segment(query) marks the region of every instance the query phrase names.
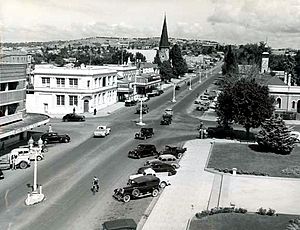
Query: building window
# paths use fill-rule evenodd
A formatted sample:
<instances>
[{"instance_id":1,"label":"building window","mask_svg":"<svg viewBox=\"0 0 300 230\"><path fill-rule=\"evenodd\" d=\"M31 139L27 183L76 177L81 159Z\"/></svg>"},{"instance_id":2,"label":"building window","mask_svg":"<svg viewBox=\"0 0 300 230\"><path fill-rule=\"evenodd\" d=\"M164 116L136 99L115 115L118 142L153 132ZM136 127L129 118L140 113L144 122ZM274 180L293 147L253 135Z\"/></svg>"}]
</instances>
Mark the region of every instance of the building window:
<instances>
[{"instance_id":1,"label":"building window","mask_svg":"<svg viewBox=\"0 0 300 230\"><path fill-rule=\"evenodd\" d=\"M70 78L69 81L69 86L73 88L77 88L78 86L78 79L74 78Z\"/></svg>"},{"instance_id":2,"label":"building window","mask_svg":"<svg viewBox=\"0 0 300 230\"><path fill-rule=\"evenodd\" d=\"M56 78L57 83L57 87L65 87L65 78Z\"/></svg>"},{"instance_id":3,"label":"building window","mask_svg":"<svg viewBox=\"0 0 300 230\"><path fill-rule=\"evenodd\" d=\"M99 79L95 78L94 80L95 84L95 89L97 86L97 80Z\"/></svg>"},{"instance_id":4,"label":"building window","mask_svg":"<svg viewBox=\"0 0 300 230\"><path fill-rule=\"evenodd\" d=\"M292 108L295 109L295 101L293 101L292 104Z\"/></svg>"},{"instance_id":5,"label":"building window","mask_svg":"<svg viewBox=\"0 0 300 230\"><path fill-rule=\"evenodd\" d=\"M106 77L103 77L103 87L107 86L106 85Z\"/></svg>"},{"instance_id":6,"label":"building window","mask_svg":"<svg viewBox=\"0 0 300 230\"><path fill-rule=\"evenodd\" d=\"M88 80L87 83L87 88L91 87L90 86L90 80Z\"/></svg>"},{"instance_id":7,"label":"building window","mask_svg":"<svg viewBox=\"0 0 300 230\"><path fill-rule=\"evenodd\" d=\"M72 106L78 106L78 96L69 96L69 105Z\"/></svg>"},{"instance_id":8,"label":"building window","mask_svg":"<svg viewBox=\"0 0 300 230\"><path fill-rule=\"evenodd\" d=\"M65 105L65 96L63 95L56 95L57 99L57 105Z\"/></svg>"},{"instance_id":9,"label":"building window","mask_svg":"<svg viewBox=\"0 0 300 230\"><path fill-rule=\"evenodd\" d=\"M48 77L42 77L42 85L45 87L50 87L50 78Z\"/></svg>"},{"instance_id":10,"label":"building window","mask_svg":"<svg viewBox=\"0 0 300 230\"><path fill-rule=\"evenodd\" d=\"M277 98L276 103L277 101L277 107L280 108L281 108L281 98Z\"/></svg>"}]
</instances>

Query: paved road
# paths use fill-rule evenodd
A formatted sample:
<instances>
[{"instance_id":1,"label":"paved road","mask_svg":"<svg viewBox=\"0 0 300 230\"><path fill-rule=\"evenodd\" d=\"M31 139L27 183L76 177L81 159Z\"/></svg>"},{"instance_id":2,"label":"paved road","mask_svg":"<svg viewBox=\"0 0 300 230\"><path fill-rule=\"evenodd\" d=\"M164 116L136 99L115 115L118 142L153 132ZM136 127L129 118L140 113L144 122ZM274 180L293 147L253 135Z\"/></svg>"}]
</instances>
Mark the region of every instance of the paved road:
<instances>
[{"instance_id":1,"label":"paved road","mask_svg":"<svg viewBox=\"0 0 300 230\"><path fill-rule=\"evenodd\" d=\"M125 185L129 175L133 173L142 165L144 160L134 160L127 158L127 152L142 141L132 139L135 131L139 129L135 124L139 115L134 114L135 108L131 107L119 110L110 116L101 118L92 118L82 123L63 123L59 120L50 121L55 131L69 133L72 139L71 143L65 144L59 144L51 146L45 160L39 163L39 178L38 183L43 184L43 190L47 198L43 203L30 207L24 206L24 200L29 189L26 185L32 183L32 167L25 170L5 171L5 180L0 181L0 225L2 229L96 229L105 220L120 217L133 217L137 222L152 199L151 197L124 204L113 200L111 196L113 189ZM198 78L193 79L193 90L189 91L184 84L177 93L177 101L175 105L169 101L172 99L172 90L170 89L159 97L154 98L149 101L150 113L144 116L144 122L155 129L155 136L147 141L156 144L159 150L166 144L173 144L178 145L197 136L196 125L200 122L196 118L189 116L186 112L198 93L204 91L213 80L214 76L201 85L196 83ZM100 124L106 124L112 127L111 135L102 139L95 139L91 137L93 129ZM159 122L164 108L174 106L174 120L171 126L160 126ZM89 190L94 175L99 175L101 186L100 192L93 196Z\"/></svg>"}]
</instances>

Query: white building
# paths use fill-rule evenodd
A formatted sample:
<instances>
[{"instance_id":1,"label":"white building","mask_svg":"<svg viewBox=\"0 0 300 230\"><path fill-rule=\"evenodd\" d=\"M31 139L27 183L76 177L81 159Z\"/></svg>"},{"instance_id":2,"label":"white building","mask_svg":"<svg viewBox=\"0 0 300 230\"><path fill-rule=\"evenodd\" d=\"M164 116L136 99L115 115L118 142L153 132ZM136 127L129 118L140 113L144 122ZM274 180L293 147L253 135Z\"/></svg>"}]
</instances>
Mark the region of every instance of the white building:
<instances>
[{"instance_id":1,"label":"white building","mask_svg":"<svg viewBox=\"0 0 300 230\"><path fill-rule=\"evenodd\" d=\"M57 67L50 65L36 65L34 72L34 87L33 94L27 94L26 107L27 112L42 113L51 115L71 113L75 107L76 114L77 113L93 112L95 108L97 111L107 106L117 102L117 71L108 68L104 66L73 67Z\"/></svg>"}]
</instances>

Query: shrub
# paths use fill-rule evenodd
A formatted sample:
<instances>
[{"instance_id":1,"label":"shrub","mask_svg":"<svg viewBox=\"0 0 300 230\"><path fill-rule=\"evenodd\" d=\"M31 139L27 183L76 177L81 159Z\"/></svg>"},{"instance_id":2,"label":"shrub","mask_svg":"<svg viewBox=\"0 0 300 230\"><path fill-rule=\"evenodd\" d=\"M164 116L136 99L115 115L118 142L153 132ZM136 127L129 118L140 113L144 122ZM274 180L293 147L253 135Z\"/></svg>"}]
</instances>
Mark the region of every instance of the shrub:
<instances>
[{"instance_id":1,"label":"shrub","mask_svg":"<svg viewBox=\"0 0 300 230\"><path fill-rule=\"evenodd\" d=\"M270 208L269 209L266 214L266 215L273 216L275 214L275 210Z\"/></svg>"},{"instance_id":2,"label":"shrub","mask_svg":"<svg viewBox=\"0 0 300 230\"><path fill-rule=\"evenodd\" d=\"M261 207L260 207L257 212L257 214L262 215L266 215L267 211L267 210Z\"/></svg>"},{"instance_id":3,"label":"shrub","mask_svg":"<svg viewBox=\"0 0 300 230\"><path fill-rule=\"evenodd\" d=\"M289 221L289 225L287 226L286 230L300 230L300 219L298 218L294 219L293 219Z\"/></svg>"},{"instance_id":4,"label":"shrub","mask_svg":"<svg viewBox=\"0 0 300 230\"><path fill-rule=\"evenodd\" d=\"M201 218L205 217L209 215L213 215L221 213L240 213L244 214L247 213L247 209L242 208L226 207L218 207L220 208L215 207L210 210L205 210L200 213L196 213L195 216L200 219Z\"/></svg>"}]
</instances>

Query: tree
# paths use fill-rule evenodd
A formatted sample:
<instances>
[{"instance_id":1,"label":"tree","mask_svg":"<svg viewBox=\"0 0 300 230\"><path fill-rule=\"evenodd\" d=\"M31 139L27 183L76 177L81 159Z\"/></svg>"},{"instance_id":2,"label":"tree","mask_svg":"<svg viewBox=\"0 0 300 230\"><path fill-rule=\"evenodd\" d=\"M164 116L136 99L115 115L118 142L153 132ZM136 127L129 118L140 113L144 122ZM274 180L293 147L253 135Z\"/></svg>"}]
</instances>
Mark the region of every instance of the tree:
<instances>
[{"instance_id":1,"label":"tree","mask_svg":"<svg viewBox=\"0 0 300 230\"><path fill-rule=\"evenodd\" d=\"M160 67L162 63L160 60L159 55L158 49L156 55L154 58L153 64L156 64Z\"/></svg>"},{"instance_id":2,"label":"tree","mask_svg":"<svg viewBox=\"0 0 300 230\"><path fill-rule=\"evenodd\" d=\"M232 49L230 44L227 49L227 51L224 58L224 63L222 67L222 74L224 75L233 76L237 74L238 72L238 67L235 54L232 50Z\"/></svg>"},{"instance_id":3,"label":"tree","mask_svg":"<svg viewBox=\"0 0 300 230\"><path fill-rule=\"evenodd\" d=\"M233 121L243 126L246 130L247 137L249 137L250 128L255 128L259 127L264 120L271 117L274 110L274 103L275 101L273 97L269 96L269 90L267 86L260 85L256 82L254 78L247 78L243 77L231 85L226 85L223 89L218 98L216 110L218 116L221 124L228 124L228 121Z\"/></svg>"},{"instance_id":4,"label":"tree","mask_svg":"<svg viewBox=\"0 0 300 230\"><path fill-rule=\"evenodd\" d=\"M135 56L135 58L138 62L138 60L141 62L145 62L146 61L146 57L142 54L143 53L137 52Z\"/></svg>"},{"instance_id":5,"label":"tree","mask_svg":"<svg viewBox=\"0 0 300 230\"><path fill-rule=\"evenodd\" d=\"M160 68L160 72L162 79L162 81L170 81L170 79L174 77L172 67L169 61L165 61L161 64Z\"/></svg>"},{"instance_id":6,"label":"tree","mask_svg":"<svg viewBox=\"0 0 300 230\"><path fill-rule=\"evenodd\" d=\"M291 130L290 129L290 128L286 126L284 122L280 117L276 118L274 117L269 118L271 119L266 119L262 124L261 130L259 132L257 136L257 142L260 147L265 150L270 151L281 154L289 154L293 149L295 145L295 138L290 135Z\"/></svg>"},{"instance_id":7,"label":"tree","mask_svg":"<svg viewBox=\"0 0 300 230\"><path fill-rule=\"evenodd\" d=\"M298 50L296 55L295 58L295 66L294 68L296 84L299 85L300 85L300 50Z\"/></svg>"},{"instance_id":8,"label":"tree","mask_svg":"<svg viewBox=\"0 0 300 230\"><path fill-rule=\"evenodd\" d=\"M186 72L187 74L188 69L187 65L181 54L181 50L179 46L176 44L175 44L170 51L170 60L172 64L173 74L178 77L179 76L183 76Z\"/></svg>"}]
</instances>

